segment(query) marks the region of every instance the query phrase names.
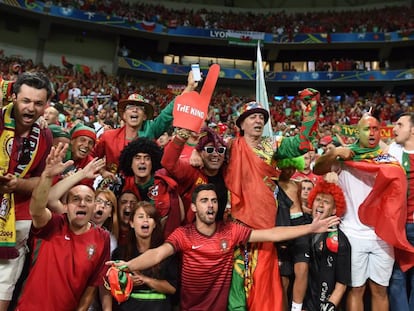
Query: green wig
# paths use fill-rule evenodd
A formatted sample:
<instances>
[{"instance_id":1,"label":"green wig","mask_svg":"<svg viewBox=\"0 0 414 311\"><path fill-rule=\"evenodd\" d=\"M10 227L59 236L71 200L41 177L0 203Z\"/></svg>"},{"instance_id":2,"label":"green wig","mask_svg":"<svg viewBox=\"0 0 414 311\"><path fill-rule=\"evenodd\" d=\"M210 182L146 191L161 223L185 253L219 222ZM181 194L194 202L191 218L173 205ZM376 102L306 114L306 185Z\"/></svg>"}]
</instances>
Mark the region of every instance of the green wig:
<instances>
[{"instance_id":1,"label":"green wig","mask_svg":"<svg viewBox=\"0 0 414 311\"><path fill-rule=\"evenodd\" d=\"M298 156L300 157L291 158L287 158L279 160L278 159L277 165L279 169L285 169L283 168L293 167L297 169L299 171L303 171L305 167L305 161L303 156Z\"/></svg>"}]
</instances>

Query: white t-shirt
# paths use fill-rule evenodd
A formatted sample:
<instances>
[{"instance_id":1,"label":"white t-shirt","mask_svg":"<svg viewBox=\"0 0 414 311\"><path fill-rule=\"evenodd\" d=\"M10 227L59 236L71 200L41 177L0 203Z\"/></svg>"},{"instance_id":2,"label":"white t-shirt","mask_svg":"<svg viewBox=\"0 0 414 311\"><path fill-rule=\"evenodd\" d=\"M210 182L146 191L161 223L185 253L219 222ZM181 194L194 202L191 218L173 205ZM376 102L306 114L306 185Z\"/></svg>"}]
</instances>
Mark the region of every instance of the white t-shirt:
<instances>
[{"instance_id":1,"label":"white t-shirt","mask_svg":"<svg viewBox=\"0 0 414 311\"><path fill-rule=\"evenodd\" d=\"M348 236L364 239L374 240L378 239L373 227L365 226L360 220L358 214L359 207L370 193L375 181L376 174L368 173L349 167L342 163L342 168L338 176L340 187L343 189L346 201L346 212L340 224L340 229Z\"/></svg>"},{"instance_id":2,"label":"white t-shirt","mask_svg":"<svg viewBox=\"0 0 414 311\"><path fill-rule=\"evenodd\" d=\"M81 94L81 90L78 88L71 88L70 90L69 88L68 95L69 99L74 99L78 98Z\"/></svg>"}]
</instances>

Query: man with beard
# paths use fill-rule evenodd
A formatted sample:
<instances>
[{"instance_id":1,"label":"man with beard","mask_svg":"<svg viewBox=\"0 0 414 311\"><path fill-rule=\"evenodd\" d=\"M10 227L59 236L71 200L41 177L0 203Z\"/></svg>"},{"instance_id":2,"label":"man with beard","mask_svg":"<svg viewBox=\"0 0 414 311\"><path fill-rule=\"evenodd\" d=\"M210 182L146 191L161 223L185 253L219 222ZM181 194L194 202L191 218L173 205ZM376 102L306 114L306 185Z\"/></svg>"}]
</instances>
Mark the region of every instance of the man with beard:
<instances>
[{"instance_id":1,"label":"man with beard","mask_svg":"<svg viewBox=\"0 0 414 311\"><path fill-rule=\"evenodd\" d=\"M228 199L228 195L224 180L222 167L225 162L226 150L226 144L220 135L212 129L208 127L204 127L200 132L199 137L199 141L195 148L199 153L202 161L202 167L192 167L187 159L182 159L181 155L187 141L190 137L192 133L188 130L184 129L179 129L171 142L165 147L162 159L161 164L178 183L178 190L183 201L186 219L186 223L190 223L194 221L195 216L191 208L191 195L195 187L202 183L211 183L215 185L217 190L219 208L216 219L220 221L223 220L224 214Z\"/></svg>"},{"instance_id":2,"label":"man with beard","mask_svg":"<svg viewBox=\"0 0 414 311\"><path fill-rule=\"evenodd\" d=\"M210 310L223 311L227 310L227 302L232 273L233 251L235 246L249 242L270 241L275 242L295 238L306 234L329 231L329 227L340 223L336 216L321 220L316 216L312 224L292 227L275 227L263 230L255 230L234 222L216 222L215 218L218 210L218 201L215 186L211 184L201 184L194 189L191 208L196 216L195 222L178 228L167 238L165 243L156 248L148 250L141 255L127 262L107 262L121 268L132 272L149 268L175 253L182 252L181 286L180 297L181 310Z\"/></svg>"},{"instance_id":3,"label":"man with beard","mask_svg":"<svg viewBox=\"0 0 414 311\"><path fill-rule=\"evenodd\" d=\"M405 234L410 243L414 246L414 186L413 182L414 152L414 113L403 113L397 121L393 129L395 136L395 142L390 145L388 151L391 155L395 156L405 170L408 185L407 194L407 211L405 219L405 233L403 229L400 234ZM409 256L396 251L396 260L390 282L389 292L390 306L390 311L403 311L414 310L414 264L413 260L409 263L406 259L413 258L413 255ZM399 262L399 259L402 259L406 262Z\"/></svg>"},{"instance_id":4,"label":"man with beard","mask_svg":"<svg viewBox=\"0 0 414 311\"><path fill-rule=\"evenodd\" d=\"M22 73L13 86L12 102L3 108L0 115L0 194L1 198L0 231L0 311L6 311L10 301L17 281L22 271L26 250L26 243L29 233L31 222L29 207L30 195L36 185L45 166L45 154L49 153L52 143L52 135L49 129L41 129L38 118L43 115L52 94L51 83L45 75L40 73Z\"/></svg>"},{"instance_id":5,"label":"man with beard","mask_svg":"<svg viewBox=\"0 0 414 311\"><path fill-rule=\"evenodd\" d=\"M401 221L406 215L406 195L407 183L404 171L395 158L384 152L379 146L380 136L380 128L378 120L368 113L357 122L358 138L356 142L348 147L337 147L321 156L315 163L314 172L320 175L333 171L338 172L338 181L345 194L347 208L340 226L350 243L352 249L351 256L351 285L347 298L347 310L364 310L364 295L367 285L370 289L372 310L389 310L389 304L387 289L391 275L394 262L394 248L408 251L413 249L407 240L405 235L401 235L404 225Z\"/></svg>"}]
</instances>

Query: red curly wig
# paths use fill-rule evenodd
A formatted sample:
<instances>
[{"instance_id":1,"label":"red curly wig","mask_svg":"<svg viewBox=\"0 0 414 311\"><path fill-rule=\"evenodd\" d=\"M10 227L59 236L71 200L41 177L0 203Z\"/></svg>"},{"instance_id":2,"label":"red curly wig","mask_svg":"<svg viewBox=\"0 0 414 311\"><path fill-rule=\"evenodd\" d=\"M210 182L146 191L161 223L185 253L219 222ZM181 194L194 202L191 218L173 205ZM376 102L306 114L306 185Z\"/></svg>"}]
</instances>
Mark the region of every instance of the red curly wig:
<instances>
[{"instance_id":1,"label":"red curly wig","mask_svg":"<svg viewBox=\"0 0 414 311\"><path fill-rule=\"evenodd\" d=\"M329 194L333 196L334 201L336 210L336 216L341 217L343 216L346 210L346 204L344 195L342 189L336 184L328 182L324 180L319 182L318 182L309 194L308 199L308 206L313 208L313 203L317 194L321 193L325 194Z\"/></svg>"}]
</instances>

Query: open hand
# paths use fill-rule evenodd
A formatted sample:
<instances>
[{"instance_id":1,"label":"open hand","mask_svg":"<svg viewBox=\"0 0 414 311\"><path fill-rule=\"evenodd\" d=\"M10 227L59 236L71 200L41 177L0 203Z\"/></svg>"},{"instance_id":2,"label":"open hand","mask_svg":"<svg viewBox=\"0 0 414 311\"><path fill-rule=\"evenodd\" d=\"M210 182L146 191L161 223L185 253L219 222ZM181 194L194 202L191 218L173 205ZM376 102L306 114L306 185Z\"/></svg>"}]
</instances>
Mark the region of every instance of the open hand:
<instances>
[{"instance_id":1,"label":"open hand","mask_svg":"<svg viewBox=\"0 0 414 311\"><path fill-rule=\"evenodd\" d=\"M317 214L313 219L312 223L311 224L312 228L312 232L315 233L331 232L337 230L337 226L338 226L340 222L340 218L336 216L331 216L324 219L320 219L320 214Z\"/></svg>"},{"instance_id":2,"label":"open hand","mask_svg":"<svg viewBox=\"0 0 414 311\"><path fill-rule=\"evenodd\" d=\"M68 144L59 143L56 147L54 146L53 145L49 154L46 159L46 165L43 174L46 174L47 177L52 177L56 176L60 174L67 168L74 164L72 160L70 160L63 163L64 162L62 162L65 157L68 146Z\"/></svg>"}]
</instances>

